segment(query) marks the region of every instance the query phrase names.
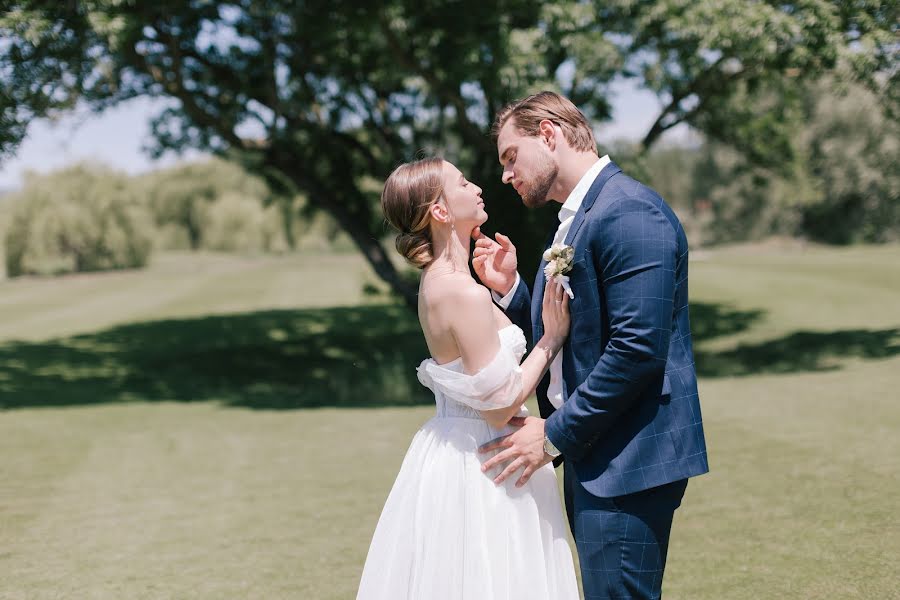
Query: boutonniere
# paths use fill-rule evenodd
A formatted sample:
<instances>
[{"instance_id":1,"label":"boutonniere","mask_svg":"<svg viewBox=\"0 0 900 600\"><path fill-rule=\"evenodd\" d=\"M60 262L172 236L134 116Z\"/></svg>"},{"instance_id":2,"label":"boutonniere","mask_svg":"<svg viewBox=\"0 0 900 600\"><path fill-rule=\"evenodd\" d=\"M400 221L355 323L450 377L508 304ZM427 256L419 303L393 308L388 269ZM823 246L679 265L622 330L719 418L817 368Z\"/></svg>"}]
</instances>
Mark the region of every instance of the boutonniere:
<instances>
[{"instance_id":1,"label":"boutonniere","mask_svg":"<svg viewBox=\"0 0 900 600\"><path fill-rule=\"evenodd\" d=\"M574 248L568 245L562 244L554 244L544 252L543 258L547 263L544 269L545 276L549 279L556 279L560 282L570 299L574 299L574 295L569 285L569 278L566 274L572 270L572 261L574 257Z\"/></svg>"}]
</instances>

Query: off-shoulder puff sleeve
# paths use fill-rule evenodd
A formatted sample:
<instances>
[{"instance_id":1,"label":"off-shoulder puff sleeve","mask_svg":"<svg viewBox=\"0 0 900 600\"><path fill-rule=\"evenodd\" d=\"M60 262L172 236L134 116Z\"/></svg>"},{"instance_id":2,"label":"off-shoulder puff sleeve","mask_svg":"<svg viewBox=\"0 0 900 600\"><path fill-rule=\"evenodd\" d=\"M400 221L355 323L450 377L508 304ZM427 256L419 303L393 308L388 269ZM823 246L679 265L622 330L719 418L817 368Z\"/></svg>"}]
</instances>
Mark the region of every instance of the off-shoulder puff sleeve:
<instances>
[{"instance_id":1,"label":"off-shoulder puff sleeve","mask_svg":"<svg viewBox=\"0 0 900 600\"><path fill-rule=\"evenodd\" d=\"M443 367L430 359L422 362L417 371L419 381L436 393L440 392L450 399L469 406L477 410L489 410L509 407L518 399L522 391L522 372L517 358L512 350L502 344L497 354L489 364L475 374L470 375Z\"/></svg>"}]
</instances>

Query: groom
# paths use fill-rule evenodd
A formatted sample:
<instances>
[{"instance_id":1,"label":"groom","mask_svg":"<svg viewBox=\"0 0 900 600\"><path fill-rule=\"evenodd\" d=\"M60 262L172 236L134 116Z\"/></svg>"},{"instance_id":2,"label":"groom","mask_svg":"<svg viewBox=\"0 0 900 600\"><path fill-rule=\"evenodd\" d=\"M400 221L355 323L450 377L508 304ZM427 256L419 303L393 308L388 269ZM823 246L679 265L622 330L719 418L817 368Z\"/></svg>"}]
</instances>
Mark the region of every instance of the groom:
<instances>
[{"instance_id":1,"label":"groom","mask_svg":"<svg viewBox=\"0 0 900 600\"><path fill-rule=\"evenodd\" d=\"M541 417L517 419L520 430L483 447L482 451L502 450L484 463L484 471L500 466L499 483L525 467L516 484L523 485L535 470L560 456L563 461L566 507L579 554L585 598L660 598L672 518L682 499L689 478L708 471L688 316L688 248L685 233L675 214L657 193L625 175L607 156L598 157L592 130L585 117L567 98L546 91L512 103L497 114L493 129L503 170L502 181L514 186L526 206L534 209L551 201L560 202L559 227L547 244L564 244L575 249L569 280L574 297L570 302L571 332L537 392ZM479 235L473 258L474 269L509 317L537 340L542 336L541 309L545 278L542 262L531 293L516 271L515 246L499 233L496 241Z\"/></svg>"}]
</instances>

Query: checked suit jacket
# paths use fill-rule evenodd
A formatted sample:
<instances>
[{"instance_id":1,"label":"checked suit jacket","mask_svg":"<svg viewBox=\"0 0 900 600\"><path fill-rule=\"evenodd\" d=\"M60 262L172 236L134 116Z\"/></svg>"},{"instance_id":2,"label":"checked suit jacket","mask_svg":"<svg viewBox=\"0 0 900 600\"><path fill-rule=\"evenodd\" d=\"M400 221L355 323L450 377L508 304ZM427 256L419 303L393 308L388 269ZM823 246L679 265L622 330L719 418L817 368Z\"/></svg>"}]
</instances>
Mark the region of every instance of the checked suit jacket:
<instances>
[{"instance_id":1,"label":"checked suit jacket","mask_svg":"<svg viewBox=\"0 0 900 600\"><path fill-rule=\"evenodd\" d=\"M574 248L573 269L568 273L574 297L570 302L571 326L563 351L563 405L556 410L547 398L548 375L538 387L538 401L547 436L570 464L580 484L598 498L621 496L701 474L709 470L693 357L688 310L688 247L685 233L675 214L657 193L622 173L614 163L609 163L597 176L584 199L564 242ZM542 262L534 283L533 294L520 282L505 313L536 342L543 334L541 311L545 279Z\"/></svg>"}]
</instances>

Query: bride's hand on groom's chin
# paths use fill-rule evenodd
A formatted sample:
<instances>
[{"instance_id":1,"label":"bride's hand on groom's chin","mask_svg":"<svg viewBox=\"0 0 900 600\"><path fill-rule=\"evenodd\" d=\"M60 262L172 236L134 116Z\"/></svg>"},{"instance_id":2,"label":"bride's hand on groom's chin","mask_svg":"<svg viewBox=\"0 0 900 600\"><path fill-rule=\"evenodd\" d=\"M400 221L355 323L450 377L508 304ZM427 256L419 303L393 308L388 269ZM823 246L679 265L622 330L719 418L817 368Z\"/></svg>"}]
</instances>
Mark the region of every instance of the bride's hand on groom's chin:
<instances>
[{"instance_id":1,"label":"bride's hand on groom's chin","mask_svg":"<svg viewBox=\"0 0 900 600\"><path fill-rule=\"evenodd\" d=\"M472 266L479 278L485 286L501 295L506 295L512 288L516 280L517 262L516 249L509 238L500 233L496 233L496 241L486 236L480 232L480 228L475 228L472 235L476 242L473 252Z\"/></svg>"}]
</instances>

